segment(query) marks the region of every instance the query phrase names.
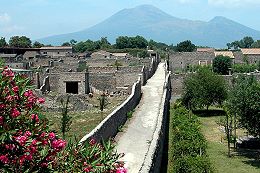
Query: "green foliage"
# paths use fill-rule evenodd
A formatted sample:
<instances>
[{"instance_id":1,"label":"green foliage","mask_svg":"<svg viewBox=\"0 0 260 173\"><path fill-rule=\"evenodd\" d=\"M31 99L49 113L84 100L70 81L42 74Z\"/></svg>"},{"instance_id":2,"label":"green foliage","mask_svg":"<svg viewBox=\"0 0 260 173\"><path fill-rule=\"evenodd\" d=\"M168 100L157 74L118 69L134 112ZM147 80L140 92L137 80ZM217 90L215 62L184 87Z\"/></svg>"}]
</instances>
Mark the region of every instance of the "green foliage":
<instances>
[{"instance_id":1,"label":"green foliage","mask_svg":"<svg viewBox=\"0 0 260 173\"><path fill-rule=\"evenodd\" d=\"M75 172L95 172L99 173L106 172L116 173L117 169L122 168L120 169L124 169L123 167L124 163L119 163L118 160L122 155L116 153L115 150L115 146L110 140L107 142L102 141L102 143L98 143L93 139L92 139L88 142L86 142L79 144L72 141L69 141L66 148L63 152L63 153L59 155L59 163L57 166L57 170L59 170L59 172L68 172L66 173Z\"/></svg>"},{"instance_id":2,"label":"green foliage","mask_svg":"<svg viewBox=\"0 0 260 173\"><path fill-rule=\"evenodd\" d=\"M190 74L184 81L184 91L182 96L183 104L189 109L191 109L202 108L206 106L207 110L210 105L217 104L221 105L223 102L227 97L227 92L226 85L225 81L222 76L215 75L214 73L209 70L205 68L201 68L198 72L194 74Z\"/></svg>"},{"instance_id":3,"label":"green foliage","mask_svg":"<svg viewBox=\"0 0 260 173\"><path fill-rule=\"evenodd\" d=\"M65 42L60 46L71 46L69 42Z\"/></svg>"},{"instance_id":4,"label":"green foliage","mask_svg":"<svg viewBox=\"0 0 260 173\"><path fill-rule=\"evenodd\" d=\"M260 40L255 41L252 45L252 48L260 48Z\"/></svg>"},{"instance_id":5,"label":"green foliage","mask_svg":"<svg viewBox=\"0 0 260 173\"><path fill-rule=\"evenodd\" d=\"M127 117L128 119L132 118L133 114L135 110L130 110L132 111L127 112Z\"/></svg>"},{"instance_id":6,"label":"green foliage","mask_svg":"<svg viewBox=\"0 0 260 173\"><path fill-rule=\"evenodd\" d=\"M252 76L240 76L236 79L234 79L233 84L234 85L231 91L230 90L230 95L228 101L228 110L233 114L237 114L238 116L238 121L240 122L241 126L248 130L249 133L253 135L258 136L260 135L260 114L259 110L260 106L260 85L258 81Z\"/></svg>"},{"instance_id":7,"label":"green foliage","mask_svg":"<svg viewBox=\"0 0 260 173\"><path fill-rule=\"evenodd\" d=\"M140 36L137 35L136 37L120 36L116 39L116 42L115 47L119 49L130 48L137 48L142 49L147 48L148 44L148 42L144 37Z\"/></svg>"},{"instance_id":8,"label":"green foliage","mask_svg":"<svg viewBox=\"0 0 260 173\"><path fill-rule=\"evenodd\" d=\"M148 51L146 50L142 50L142 51L138 53L138 57L141 58L145 58L149 56Z\"/></svg>"},{"instance_id":9,"label":"green foliage","mask_svg":"<svg viewBox=\"0 0 260 173\"><path fill-rule=\"evenodd\" d=\"M62 112L61 125L61 129L62 135L64 140L65 138L65 133L69 131L70 129L70 127L72 123L72 117L68 115L68 108L69 98L71 97L67 96L65 102L63 98L61 98Z\"/></svg>"},{"instance_id":10,"label":"green foliage","mask_svg":"<svg viewBox=\"0 0 260 173\"><path fill-rule=\"evenodd\" d=\"M93 41L88 39L87 41L83 41L79 42L73 46L74 51L77 52L83 53L87 51L92 52L101 48L101 46L99 41Z\"/></svg>"},{"instance_id":11,"label":"green foliage","mask_svg":"<svg viewBox=\"0 0 260 173\"><path fill-rule=\"evenodd\" d=\"M26 48L30 48L32 43L30 39L31 38L29 38L25 36L20 36L22 37L18 36L14 36L10 38L9 42L9 46L11 47Z\"/></svg>"},{"instance_id":12,"label":"green foliage","mask_svg":"<svg viewBox=\"0 0 260 173\"><path fill-rule=\"evenodd\" d=\"M108 105L107 94L103 92L99 98L98 98L100 105L100 109L102 112L107 105Z\"/></svg>"},{"instance_id":13,"label":"green foliage","mask_svg":"<svg viewBox=\"0 0 260 173\"><path fill-rule=\"evenodd\" d=\"M245 36L247 37L245 37L242 39L238 41L234 41L230 43L227 43L228 50L229 49L231 49L232 48L236 50L239 48L252 48L253 46L255 47L258 43L259 42L254 42L253 38L251 37Z\"/></svg>"},{"instance_id":14,"label":"green foliage","mask_svg":"<svg viewBox=\"0 0 260 173\"><path fill-rule=\"evenodd\" d=\"M223 75L228 75L229 73L230 68L231 70L231 60L229 56L226 56L220 55L216 57L213 61L213 71L216 73Z\"/></svg>"},{"instance_id":15,"label":"green foliage","mask_svg":"<svg viewBox=\"0 0 260 173\"><path fill-rule=\"evenodd\" d=\"M86 71L88 70L88 66L85 61L80 61L78 65L77 72L81 72Z\"/></svg>"},{"instance_id":16,"label":"green foliage","mask_svg":"<svg viewBox=\"0 0 260 173\"><path fill-rule=\"evenodd\" d=\"M45 45L37 41L34 42L32 47L35 48L40 48L45 46Z\"/></svg>"},{"instance_id":17,"label":"green foliage","mask_svg":"<svg viewBox=\"0 0 260 173\"><path fill-rule=\"evenodd\" d=\"M4 66L5 62L3 58L0 57L0 68Z\"/></svg>"},{"instance_id":18,"label":"green foliage","mask_svg":"<svg viewBox=\"0 0 260 173\"><path fill-rule=\"evenodd\" d=\"M193 44L192 43L190 40L186 40L186 41L181 42L177 44L176 49L177 52L193 52L196 48L197 47Z\"/></svg>"},{"instance_id":19,"label":"green foliage","mask_svg":"<svg viewBox=\"0 0 260 173\"><path fill-rule=\"evenodd\" d=\"M0 40L0 47L6 47L8 45L4 37L1 37Z\"/></svg>"},{"instance_id":20,"label":"green foliage","mask_svg":"<svg viewBox=\"0 0 260 173\"><path fill-rule=\"evenodd\" d=\"M259 69L259 63L257 64L234 64L232 67L232 72L237 73L248 73L253 72L257 69Z\"/></svg>"},{"instance_id":21,"label":"green foliage","mask_svg":"<svg viewBox=\"0 0 260 173\"><path fill-rule=\"evenodd\" d=\"M173 160L173 172L180 172L185 173L196 172L213 172L211 165L207 156L206 151L207 146L206 141L204 137L200 131L200 123L197 117L183 107L175 108L171 114L172 124L170 124L170 127L173 132L173 135L170 142L171 142L173 150L171 156L170 156Z\"/></svg>"}]
</instances>

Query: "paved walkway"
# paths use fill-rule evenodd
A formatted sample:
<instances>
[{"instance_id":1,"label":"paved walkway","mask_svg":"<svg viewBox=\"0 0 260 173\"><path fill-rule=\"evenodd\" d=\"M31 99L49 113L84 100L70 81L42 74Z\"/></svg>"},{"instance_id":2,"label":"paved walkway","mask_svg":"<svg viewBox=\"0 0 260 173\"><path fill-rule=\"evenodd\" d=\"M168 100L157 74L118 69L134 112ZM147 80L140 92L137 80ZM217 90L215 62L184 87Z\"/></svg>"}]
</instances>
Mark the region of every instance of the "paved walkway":
<instances>
[{"instance_id":1,"label":"paved walkway","mask_svg":"<svg viewBox=\"0 0 260 173\"><path fill-rule=\"evenodd\" d=\"M116 141L118 141L117 149L118 153L125 153L125 156L120 160L124 161L129 173L138 173L142 165L150 144L156 125L160 106L163 93L163 88L165 80L165 74L164 63L160 63L157 70L151 79L149 79L146 85L142 87L142 94L143 92L142 98L131 119L126 125L122 133L119 133L116 137Z\"/></svg>"}]
</instances>

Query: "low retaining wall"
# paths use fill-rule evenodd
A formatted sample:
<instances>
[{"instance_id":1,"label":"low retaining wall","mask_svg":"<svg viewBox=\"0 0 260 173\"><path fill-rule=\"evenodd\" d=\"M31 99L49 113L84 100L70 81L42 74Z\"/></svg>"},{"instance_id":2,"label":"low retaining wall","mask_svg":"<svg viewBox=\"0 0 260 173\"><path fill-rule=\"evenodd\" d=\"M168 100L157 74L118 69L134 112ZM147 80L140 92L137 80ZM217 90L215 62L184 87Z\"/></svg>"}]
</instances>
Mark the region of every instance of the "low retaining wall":
<instances>
[{"instance_id":1,"label":"low retaining wall","mask_svg":"<svg viewBox=\"0 0 260 173\"><path fill-rule=\"evenodd\" d=\"M104 140L106 140L116 135L120 126L121 126L126 122L127 118L127 113L134 109L139 102L141 98L141 80L139 79L132 87L132 91L131 95L127 98L127 100L118 107L110 114L94 129L88 134L81 139L80 142L81 143L87 140L89 140L93 138L98 142L99 142L103 139Z\"/></svg>"},{"instance_id":2,"label":"low retaining wall","mask_svg":"<svg viewBox=\"0 0 260 173\"><path fill-rule=\"evenodd\" d=\"M168 73L166 77L166 78L164 86L164 91L161 103L158 119L157 124L155 131L153 135L153 139L151 142L149 149L139 173L160 173L162 160L164 143L166 132L167 123L167 119L171 94L171 88L170 73Z\"/></svg>"}]
</instances>

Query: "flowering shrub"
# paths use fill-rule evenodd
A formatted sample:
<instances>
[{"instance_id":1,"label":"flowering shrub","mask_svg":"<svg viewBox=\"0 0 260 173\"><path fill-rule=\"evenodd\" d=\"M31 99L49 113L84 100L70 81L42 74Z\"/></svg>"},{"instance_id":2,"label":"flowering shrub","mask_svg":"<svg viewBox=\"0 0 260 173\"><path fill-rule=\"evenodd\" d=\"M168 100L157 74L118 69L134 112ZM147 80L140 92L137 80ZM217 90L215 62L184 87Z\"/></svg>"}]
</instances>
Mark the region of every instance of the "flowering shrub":
<instances>
[{"instance_id":1,"label":"flowering shrub","mask_svg":"<svg viewBox=\"0 0 260 173\"><path fill-rule=\"evenodd\" d=\"M30 85L30 80L24 76L15 74L9 68L5 68L1 71L0 78L0 152L0 172L13 172L17 173L32 172L105 172L126 173L126 170L121 163L117 163L117 159L121 156L113 152L114 146L109 143L101 145L92 140L88 143L81 145L70 143L66 148L66 141L58 138L56 134L48 130L48 121L40 112L40 104L44 103L44 98L37 98Z\"/></svg>"},{"instance_id":2,"label":"flowering shrub","mask_svg":"<svg viewBox=\"0 0 260 173\"><path fill-rule=\"evenodd\" d=\"M109 173L126 173L127 171L125 167L124 169L124 163L118 162L117 161L122 155L115 153L115 147L109 140L107 143L103 142L102 144L96 143L94 139L79 145L71 142L69 142L67 147L63 152L59 158L60 160L59 171L67 173L74 172Z\"/></svg>"},{"instance_id":3,"label":"flowering shrub","mask_svg":"<svg viewBox=\"0 0 260 173\"><path fill-rule=\"evenodd\" d=\"M0 152L1 150L0 159L0 163L1 169L7 172L31 172L36 171L51 170L54 168L57 154L66 146L66 142L61 139L58 139L53 132L48 133L48 121L40 113L40 104L44 103L44 99L36 97L31 88L29 79L24 76L14 74L10 69L4 68L1 73L0 80Z\"/></svg>"}]
</instances>

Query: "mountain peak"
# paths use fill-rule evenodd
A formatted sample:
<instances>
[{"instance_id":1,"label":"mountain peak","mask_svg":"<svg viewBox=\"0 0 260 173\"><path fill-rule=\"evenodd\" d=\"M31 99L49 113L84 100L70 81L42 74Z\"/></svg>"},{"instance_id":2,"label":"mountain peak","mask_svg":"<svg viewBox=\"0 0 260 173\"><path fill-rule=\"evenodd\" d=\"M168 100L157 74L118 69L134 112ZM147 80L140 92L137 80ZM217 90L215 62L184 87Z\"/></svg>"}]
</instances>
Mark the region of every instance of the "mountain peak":
<instances>
[{"instance_id":1,"label":"mountain peak","mask_svg":"<svg viewBox=\"0 0 260 173\"><path fill-rule=\"evenodd\" d=\"M209 21L210 22L220 22L227 21L231 21L231 20L225 17L221 16L215 16L214 18Z\"/></svg>"}]
</instances>

